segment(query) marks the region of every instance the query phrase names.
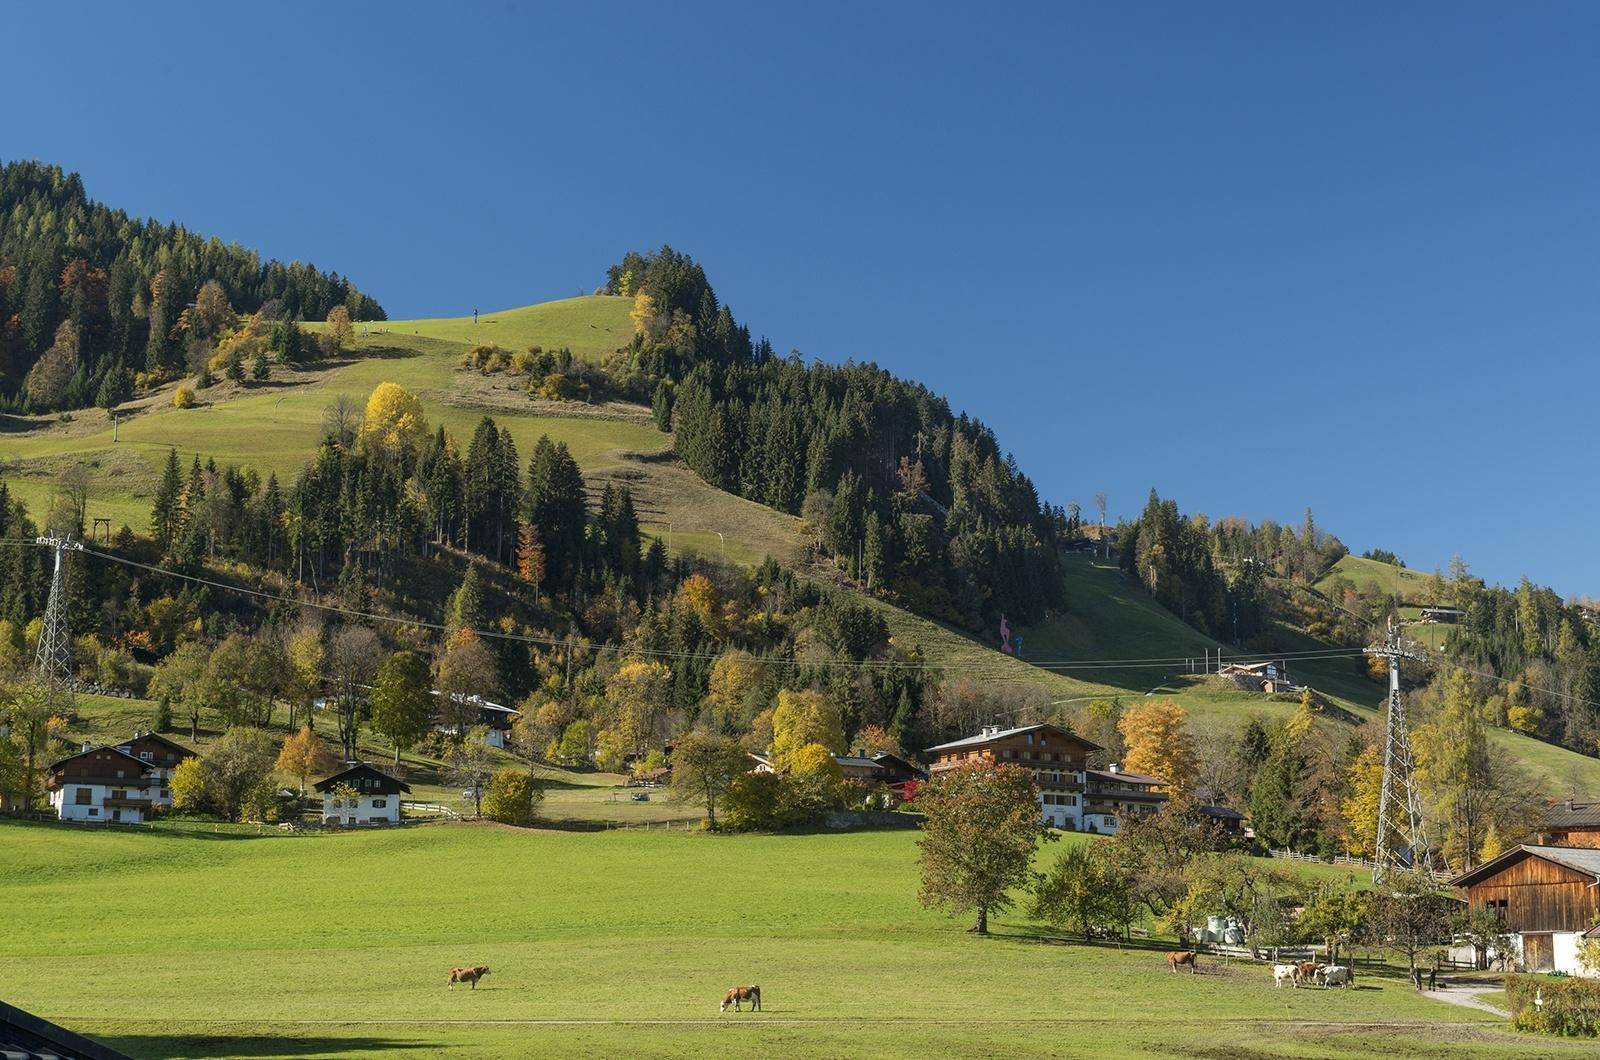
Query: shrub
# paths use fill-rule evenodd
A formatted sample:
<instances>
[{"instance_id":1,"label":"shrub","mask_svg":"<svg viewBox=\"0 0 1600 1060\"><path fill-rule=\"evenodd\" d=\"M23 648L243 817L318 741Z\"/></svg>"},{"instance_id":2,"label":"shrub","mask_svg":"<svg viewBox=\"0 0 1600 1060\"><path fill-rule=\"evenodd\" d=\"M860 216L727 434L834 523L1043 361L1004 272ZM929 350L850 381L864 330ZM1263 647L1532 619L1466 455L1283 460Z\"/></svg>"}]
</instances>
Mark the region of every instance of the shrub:
<instances>
[{"instance_id":1,"label":"shrub","mask_svg":"<svg viewBox=\"0 0 1600 1060\"><path fill-rule=\"evenodd\" d=\"M735 778L722 798L723 824L730 829L745 831L773 831L786 825L782 777L773 773L746 773Z\"/></svg>"},{"instance_id":2,"label":"shrub","mask_svg":"<svg viewBox=\"0 0 1600 1060\"><path fill-rule=\"evenodd\" d=\"M183 409L192 408L195 398L193 389L186 385L180 385L174 393L173 403L176 408Z\"/></svg>"},{"instance_id":3,"label":"shrub","mask_svg":"<svg viewBox=\"0 0 1600 1060\"><path fill-rule=\"evenodd\" d=\"M1600 1034L1600 981L1583 978L1529 974L1515 974L1506 976L1505 985L1507 998L1513 1013L1513 1025L1522 1030L1567 1037L1595 1037ZM1543 1003L1536 1006L1536 997Z\"/></svg>"},{"instance_id":4,"label":"shrub","mask_svg":"<svg viewBox=\"0 0 1600 1060\"><path fill-rule=\"evenodd\" d=\"M543 792L530 772L506 766L495 772L488 785L482 804L482 815L492 821L527 828L535 823L537 810Z\"/></svg>"}]
</instances>

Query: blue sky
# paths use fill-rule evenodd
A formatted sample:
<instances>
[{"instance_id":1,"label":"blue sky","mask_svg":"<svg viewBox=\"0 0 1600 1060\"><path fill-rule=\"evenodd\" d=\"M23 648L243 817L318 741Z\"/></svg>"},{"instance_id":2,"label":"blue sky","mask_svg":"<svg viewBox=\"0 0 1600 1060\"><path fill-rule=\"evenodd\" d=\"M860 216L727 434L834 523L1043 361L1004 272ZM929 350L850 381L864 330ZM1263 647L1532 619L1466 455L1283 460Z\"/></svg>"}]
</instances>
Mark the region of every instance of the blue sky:
<instances>
[{"instance_id":1,"label":"blue sky","mask_svg":"<svg viewBox=\"0 0 1600 1060\"><path fill-rule=\"evenodd\" d=\"M0 25L14 42L0 71L0 158L39 157L81 171L94 198L348 274L398 316L467 314L591 290L622 251L669 243L698 257L735 313L780 348L828 359L866 358L923 381L992 425L1049 499L1085 505L1103 488L1115 513L1134 515L1152 485L1190 510L1298 521L1305 506L1355 550L1385 546L1425 569L1459 552L1491 582L1530 576L1565 593L1600 593L1600 556L1589 542L1600 499L1592 487L1600 250L1600 6L1577 4L784 5L507 6L287 5L283 9L110 5L69 13L38 4L8 8Z\"/></svg>"}]
</instances>

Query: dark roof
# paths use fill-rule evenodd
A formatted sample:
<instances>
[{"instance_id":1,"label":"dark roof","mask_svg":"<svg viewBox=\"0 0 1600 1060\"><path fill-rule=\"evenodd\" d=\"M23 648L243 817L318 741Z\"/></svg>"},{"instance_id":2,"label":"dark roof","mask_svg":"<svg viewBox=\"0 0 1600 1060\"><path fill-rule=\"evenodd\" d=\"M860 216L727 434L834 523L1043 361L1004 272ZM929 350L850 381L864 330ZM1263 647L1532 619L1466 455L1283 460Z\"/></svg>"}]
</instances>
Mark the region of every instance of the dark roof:
<instances>
[{"instance_id":1,"label":"dark roof","mask_svg":"<svg viewBox=\"0 0 1600 1060\"><path fill-rule=\"evenodd\" d=\"M67 1030L47 1020L0 1002L0 1055L29 1057L38 1056L52 1056L85 1060L130 1060L125 1054Z\"/></svg>"},{"instance_id":2,"label":"dark roof","mask_svg":"<svg viewBox=\"0 0 1600 1060\"><path fill-rule=\"evenodd\" d=\"M1468 887L1498 873L1525 858L1532 856L1596 878L1600 883L1600 849L1571 847L1528 845L1524 844L1513 848L1483 864L1471 869L1449 882L1455 887Z\"/></svg>"},{"instance_id":3,"label":"dark roof","mask_svg":"<svg viewBox=\"0 0 1600 1060\"><path fill-rule=\"evenodd\" d=\"M108 745L102 745L85 749L60 759L52 763L47 767L47 771L53 771L66 763L86 755L102 751L108 751L126 758L143 770L148 771L152 768L149 764L116 746Z\"/></svg>"},{"instance_id":4,"label":"dark roof","mask_svg":"<svg viewBox=\"0 0 1600 1060\"><path fill-rule=\"evenodd\" d=\"M1569 800L1553 807L1547 812L1544 823L1546 828L1600 827L1600 803L1579 803Z\"/></svg>"},{"instance_id":5,"label":"dark roof","mask_svg":"<svg viewBox=\"0 0 1600 1060\"><path fill-rule=\"evenodd\" d=\"M1152 776L1125 771L1091 769L1086 771L1087 776L1116 781L1123 781L1136 785L1151 786L1160 785L1166 782Z\"/></svg>"},{"instance_id":6,"label":"dark roof","mask_svg":"<svg viewBox=\"0 0 1600 1060\"><path fill-rule=\"evenodd\" d=\"M1068 730L1049 723L1044 723L1017 727L985 733L938 745L926 749L928 753L962 748L982 746L995 741L1042 730L1056 733L1079 742L1089 750L1101 750L1100 746Z\"/></svg>"},{"instance_id":7,"label":"dark roof","mask_svg":"<svg viewBox=\"0 0 1600 1060\"><path fill-rule=\"evenodd\" d=\"M872 758L862 756L834 754L833 757L836 763L842 767L846 766L867 769L882 769L881 764Z\"/></svg>"},{"instance_id":8,"label":"dark roof","mask_svg":"<svg viewBox=\"0 0 1600 1060\"><path fill-rule=\"evenodd\" d=\"M917 775L926 775L926 770L916 763L902 756L889 752L878 752L872 755L873 760L882 765L893 765Z\"/></svg>"},{"instance_id":9,"label":"dark roof","mask_svg":"<svg viewBox=\"0 0 1600 1060\"><path fill-rule=\"evenodd\" d=\"M118 749L143 741L153 741L163 745L177 753L182 757L192 757L196 755L195 751L170 739L152 731L137 734L122 742L117 745Z\"/></svg>"},{"instance_id":10,"label":"dark roof","mask_svg":"<svg viewBox=\"0 0 1600 1060\"><path fill-rule=\"evenodd\" d=\"M412 792L408 785L367 763L357 763L315 784L314 789L325 794L341 782L346 782L356 776L374 777L384 784L383 793L394 793L399 791Z\"/></svg>"},{"instance_id":11,"label":"dark roof","mask_svg":"<svg viewBox=\"0 0 1600 1060\"><path fill-rule=\"evenodd\" d=\"M1243 820L1243 813L1227 807L1218 805L1203 805L1199 807L1199 811L1206 816L1234 820Z\"/></svg>"}]
</instances>

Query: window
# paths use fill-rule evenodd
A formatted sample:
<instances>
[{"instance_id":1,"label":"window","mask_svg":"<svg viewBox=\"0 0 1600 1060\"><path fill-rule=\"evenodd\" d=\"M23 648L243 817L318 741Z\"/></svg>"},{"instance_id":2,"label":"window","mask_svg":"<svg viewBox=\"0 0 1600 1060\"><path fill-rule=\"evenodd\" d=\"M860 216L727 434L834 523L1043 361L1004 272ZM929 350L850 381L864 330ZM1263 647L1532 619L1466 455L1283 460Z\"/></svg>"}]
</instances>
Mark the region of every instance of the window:
<instances>
[{"instance_id":1,"label":"window","mask_svg":"<svg viewBox=\"0 0 1600 1060\"><path fill-rule=\"evenodd\" d=\"M142 751L138 753L140 759L148 762L153 760L153 756L152 752L146 751Z\"/></svg>"},{"instance_id":2,"label":"window","mask_svg":"<svg viewBox=\"0 0 1600 1060\"><path fill-rule=\"evenodd\" d=\"M1495 900L1490 900L1486 903L1486 907L1495 913L1498 919L1504 921L1507 915L1508 899L1497 899Z\"/></svg>"},{"instance_id":3,"label":"window","mask_svg":"<svg viewBox=\"0 0 1600 1060\"><path fill-rule=\"evenodd\" d=\"M87 810L87 815L93 817L99 815L99 809L95 807L92 807Z\"/></svg>"},{"instance_id":4,"label":"window","mask_svg":"<svg viewBox=\"0 0 1600 1060\"><path fill-rule=\"evenodd\" d=\"M119 809L113 809L113 821L120 821L122 818L122 811Z\"/></svg>"},{"instance_id":5,"label":"window","mask_svg":"<svg viewBox=\"0 0 1600 1060\"><path fill-rule=\"evenodd\" d=\"M120 769L116 773L117 778L120 779L124 778L124 771Z\"/></svg>"},{"instance_id":6,"label":"window","mask_svg":"<svg viewBox=\"0 0 1600 1060\"><path fill-rule=\"evenodd\" d=\"M372 801L372 805L374 809L382 809L386 808L386 798L374 798Z\"/></svg>"},{"instance_id":7,"label":"window","mask_svg":"<svg viewBox=\"0 0 1600 1060\"><path fill-rule=\"evenodd\" d=\"M166 799L170 798L170 793L168 788L161 788L159 797L162 799Z\"/></svg>"},{"instance_id":8,"label":"window","mask_svg":"<svg viewBox=\"0 0 1600 1060\"><path fill-rule=\"evenodd\" d=\"M112 792L112 799L127 799L127 790L115 789Z\"/></svg>"},{"instance_id":9,"label":"window","mask_svg":"<svg viewBox=\"0 0 1600 1060\"><path fill-rule=\"evenodd\" d=\"M1026 735L1026 743L1031 746L1033 743L1033 734L1030 733Z\"/></svg>"},{"instance_id":10,"label":"window","mask_svg":"<svg viewBox=\"0 0 1600 1060\"><path fill-rule=\"evenodd\" d=\"M75 790L75 805L87 805L91 804L92 798L92 790L87 787L77 787Z\"/></svg>"}]
</instances>

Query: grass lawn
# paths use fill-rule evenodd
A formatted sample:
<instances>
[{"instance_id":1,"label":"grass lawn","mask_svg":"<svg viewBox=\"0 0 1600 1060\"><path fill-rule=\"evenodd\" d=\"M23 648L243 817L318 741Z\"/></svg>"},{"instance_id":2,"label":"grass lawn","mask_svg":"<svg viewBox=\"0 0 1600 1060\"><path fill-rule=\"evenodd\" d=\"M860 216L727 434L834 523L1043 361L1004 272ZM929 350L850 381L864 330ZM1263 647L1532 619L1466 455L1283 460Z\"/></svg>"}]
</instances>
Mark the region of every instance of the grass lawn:
<instances>
[{"instance_id":1,"label":"grass lawn","mask_svg":"<svg viewBox=\"0 0 1600 1060\"><path fill-rule=\"evenodd\" d=\"M1563 1044L1517 1037L1491 1016L1422 999L1400 980L1368 977L1356 991L1275 990L1264 966L1203 960L1199 976L1171 975L1158 951L1054 943L1016 914L995 918L997 937L982 939L917 904L914 832L747 837L636 830L590 834L525 832L489 826L449 825L361 833L255 838L8 824L0 825L0 889L8 927L0 936L0 997L138 1056L350 1055L692 1055L985 1056L1008 1055L1212 1056L1551 1055ZM715 1004L729 984L760 982L767 1011L719 1016ZM483 963L495 969L476 992L444 987L450 966Z\"/></svg>"},{"instance_id":2,"label":"grass lawn","mask_svg":"<svg viewBox=\"0 0 1600 1060\"><path fill-rule=\"evenodd\" d=\"M1403 601L1425 604L1439 602L1422 599L1428 572L1422 572L1352 555L1345 555L1314 584L1319 591L1327 592L1332 581L1339 576L1360 588L1375 586L1381 593L1398 596Z\"/></svg>"},{"instance_id":3,"label":"grass lawn","mask_svg":"<svg viewBox=\"0 0 1600 1060\"><path fill-rule=\"evenodd\" d=\"M515 353L536 343L552 351L565 347L581 358L597 359L631 342L635 329L629 314L634 300L619 296L591 295L556 300L512 309L480 312L476 324L470 312L460 317L375 322L367 326L374 341L386 334L422 336L470 346L497 345ZM356 324L356 334L361 337L363 325ZM310 330L320 330L320 325L312 324Z\"/></svg>"}]
</instances>

